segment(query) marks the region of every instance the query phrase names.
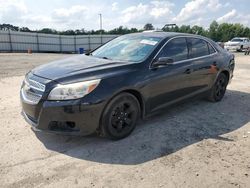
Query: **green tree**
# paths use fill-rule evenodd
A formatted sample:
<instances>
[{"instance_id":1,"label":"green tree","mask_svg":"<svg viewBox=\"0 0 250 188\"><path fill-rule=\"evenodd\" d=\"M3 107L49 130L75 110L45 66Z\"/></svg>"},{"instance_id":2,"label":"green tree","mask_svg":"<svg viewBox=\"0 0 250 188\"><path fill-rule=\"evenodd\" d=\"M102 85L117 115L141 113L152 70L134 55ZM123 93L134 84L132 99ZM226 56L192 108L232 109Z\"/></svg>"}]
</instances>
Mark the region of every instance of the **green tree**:
<instances>
[{"instance_id":1,"label":"green tree","mask_svg":"<svg viewBox=\"0 0 250 188\"><path fill-rule=\"evenodd\" d=\"M244 29L243 36L245 36L249 38L250 38L250 28L246 27Z\"/></svg>"},{"instance_id":2,"label":"green tree","mask_svg":"<svg viewBox=\"0 0 250 188\"><path fill-rule=\"evenodd\" d=\"M219 41L218 34L218 30L219 24L215 21L214 21L210 24L209 31L209 37L214 40L217 41Z\"/></svg>"},{"instance_id":3,"label":"green tree","mask_svg":"<svg viewBox=\"0 0 250 188\"><path fill-rule=\"evenodd\" d=\"M201 35L206 36L206 32L203 27L201 27L196 25L192 27L191 30L193 34Z\"/></svg>"},{"instance_id":4,"label":"green tree","mask_svg":"<svg viewBox=\"0 0 250 188\"><path fill-rule=\"evenodd\" d=\"M204 29L203 27L196 25L191 27L190 25L173 26L165 27L161 30L163 30L167 32L176 32L187 33L198 34L200 35L209 37L214 40L224 42L230 40L235 37L249 37L250 39L250 28L238 23L234 24L228 23L222 23L220 24L215 21L213 21L208 29ZM105 34L111 34L122 35L124 34L140 32L144 30L150 30L154 29L153 25L151 23L147 23L144 27L143 29L131 28L120 26L109 31L102 30L102 31L98 30L94 30L86 31L85 29L81 29L61 31L60 32L54 29L48 28L44 28L40 30L31 30L27 27L20 27L9 24L0 24L0 30L22 31L23 32L34 32L50 34L74 35L97 34L99 35L100 33Z\"/></svg>"},{"instance_id":5,"label":"green tree","mask_svg":"<svg viewBox=\"0 0 250 188\"><path fill-rule=\"evenodd\" d=\"M146 25L142 28L145 30L154 30L154 26L150 23L149 23L145 24Z\"/></svg>"},{"instance_id":6,"label":"green tree","mask_svg":"<svg viewBox=\"0 0 250 188\"><path fill-rule=\"evenodd\" d=\"M48 28L44 28L40 30L38 30L38 33L53 34L58 34L59 32L53 29Z\"/></svg>"},{"instance_id":7,"label":"green tree","mask_svg":"<svg viewBox=\"0 0 250 188\"><path fill-rule=\"evenodd\" d=\"M14 26L10 24L0 24L0 30L7 30L5 31L9 30L14 31L19 31L19 27L18 26Z\"/></svg>"},{"instance_id":8,"label":"green tree","mask_svg":"<svg viewBox=\"0 0 250 188\"><path fill-rule=\"evenodd\" d=\"M68 30L60 32L61 35L75 35L77 33L73 30Z\"/></svg>"},{"instance_id":9,"label":"green tree","mask_svg":"<svg viewBox=\"0 0 250 188\"><path fill-rule=\"evenodd\" d=\"M190 25L183 25L179 28L179 32L186 33L192 33L192 29L191 29Z\"/></svg>"},{"instance_id":10,"label":"green tree","mask_svg":"<svg viewBox=\"0 0 250 188\"><path fill-rule=\"evenodd\" d=\"M19 30L19 31L24 32L33 32L27 27L21 27Z\"/></svg>"},{"instance_id":11,"label":"green tree","mask_svg":"<svg viewBox=\"0 0 250 188\"><path fill-rule=\"evenodd\" d=\"M79 31L79 29L75 30L75 34L78 35L86 35L87 34L87 30L86 32L84 28L80 29Z\"/></svg>"}]
</instances>

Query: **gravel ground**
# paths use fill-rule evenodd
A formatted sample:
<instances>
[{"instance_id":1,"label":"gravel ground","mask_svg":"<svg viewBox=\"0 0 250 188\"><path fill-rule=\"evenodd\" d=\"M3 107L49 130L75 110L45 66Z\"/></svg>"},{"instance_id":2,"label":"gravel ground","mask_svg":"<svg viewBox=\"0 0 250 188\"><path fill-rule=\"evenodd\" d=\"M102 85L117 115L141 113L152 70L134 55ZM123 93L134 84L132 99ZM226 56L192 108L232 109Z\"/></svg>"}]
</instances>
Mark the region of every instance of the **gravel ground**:
<instances>
[{"instance_id":1,"label":"gravel ground","mask_svg":"<svg viewBox=\"0 0 250 188\"><path fill-rule=\"evenodd\" d=\"M48 54L37 54L13 53L12 54L6 53L0 53L0 78L16 76L21 76L25 75L26 72L34 68L35 67L54 60L67 57L72 56L72 54L52 54L54 53Z\"/></svg>"},{"instance_id":2,"label":"gravel ground","mask_svg":"<svg viewBox=\"0 0 250 188\"><path fill-rule=\"evenodd\" d=\"M223 187L227 188L234 187L250 187L250 56L245 56L241 54L236 54L236 65L235 76L222 102L214 104L203 100L194 100L172 108L140 123L132 135L125 139L115 142L94 136L84 137L74 137L53 135L42 133L34 133L20 115L19 90L25 72L34 67L45 62L64 57L69 55L47 54L0 54L0 127L0 144L1 148L0 157L0 187L141 187L145 188L160 187Z\"/></svg>"}]
</instances>

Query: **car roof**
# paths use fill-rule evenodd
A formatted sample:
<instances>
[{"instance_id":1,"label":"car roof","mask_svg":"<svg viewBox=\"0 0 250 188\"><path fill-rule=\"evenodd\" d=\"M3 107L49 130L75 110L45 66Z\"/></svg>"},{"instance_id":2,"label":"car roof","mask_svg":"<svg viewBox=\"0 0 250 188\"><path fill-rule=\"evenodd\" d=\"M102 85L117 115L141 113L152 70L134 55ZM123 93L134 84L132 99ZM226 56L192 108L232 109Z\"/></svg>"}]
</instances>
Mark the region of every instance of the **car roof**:
<instances>
[{"instance_id":1,"label":"car roof","mask_svg":"<svg viewBox=\"0 0 250 188\"><path fill-rule=\"evenodd\" d=\"M129 34L127 35L137 36L135 35L140 36L157 37L162 38L162 40L167 39L165 38L171 39L169 38L180 37L186 37L184 36L198 38L205 40L211 44L215 47L217 51L224 51L224 49L222 48L215 42L209 38L199 35L185 33L169 32L157 31L153 31L151 32L147 32L137 33Z\"/></svg>"},{"instance_id":2,"label":"car roof","mask_svg":"<svg viewBox=\"0 0 250 188\"><path fill-rule=\"evenodd\" d=\"M154 31L150 32L144 32L138 33L128 34L131 35L140 35L150 37L168 38L170 38L180 36L188 36L199 37L203 38L202 36L191 34L184 33L170 32L157 31Z\"/></svg>"},{"instance_id":3,"label":"car roof","mask_svg":"<svg viewBox=\"0 0 250 188\"><path fill-rule=\"evenodd\" d=\"M236 38L232 38L235 39L249 39L246 37L234 37Z\"/></svg>"}]
</instances>

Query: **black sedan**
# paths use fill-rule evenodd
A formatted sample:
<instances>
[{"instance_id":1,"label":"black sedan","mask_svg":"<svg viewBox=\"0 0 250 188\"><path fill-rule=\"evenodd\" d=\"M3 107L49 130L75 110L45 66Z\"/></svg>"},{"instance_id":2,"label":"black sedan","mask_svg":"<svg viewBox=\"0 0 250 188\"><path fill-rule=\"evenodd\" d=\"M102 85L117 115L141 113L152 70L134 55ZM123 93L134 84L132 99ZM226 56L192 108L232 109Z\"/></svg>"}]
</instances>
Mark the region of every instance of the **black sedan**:
<instances>
[{"instance_id":1,"label":"black sedan","mask_svg":"<svg viewBox=\"0 0 250 188\"><path fill-rule=\"evenodd\" d=\"M88 135L96 132L109 138L116 140L128 136L134 129L139 118L144 118L173 104L195 96L204 96L211 101L216 102L222 100L228 84L233 76L234 64L234 56L209 39L201 36L177 33L157 32L148 32L125 35L117 38L105 44L87 55L81 55L43 65L30 71L26 76L20 91L23 114L27 122L31 124L34 130L73 135Z\"/></svg>"}]
</instances>

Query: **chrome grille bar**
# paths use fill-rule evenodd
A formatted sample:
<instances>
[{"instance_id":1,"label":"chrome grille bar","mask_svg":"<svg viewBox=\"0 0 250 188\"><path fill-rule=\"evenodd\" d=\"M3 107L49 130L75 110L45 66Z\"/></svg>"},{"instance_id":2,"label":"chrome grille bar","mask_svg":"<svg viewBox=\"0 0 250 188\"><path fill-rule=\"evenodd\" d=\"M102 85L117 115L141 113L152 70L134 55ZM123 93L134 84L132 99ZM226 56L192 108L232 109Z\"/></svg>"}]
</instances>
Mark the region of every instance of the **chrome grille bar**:
<instances>
[{"instance_id":1,"label":"chrome grille bar","mask_svg":"<svg viewBox=\"0 0 250 188\"><path fill-rule=\"evenodd\" d=\"M33 88L33 89L44 92L45 90L45 85L42 84L36 81L30 79L28 80L29 79L25 79L25 84L28 85L29 85L29 87Z\"/></svg>"},{"instance_id":2,"label":"chrome grille bar","mask_svg":"<svg viewBox=\"0 0 250 188\"><path fill-rule=\"evenodd\" d=\"M42 97L42 95L36 94L32 92L28 91L25 91L22 87L21 92L21 94L25 102L29 103L27 104L31 104L35 105L33 104L38 104Z\"/></svg>"},{"instance_id":3,"label":"chrome grille bar","mask_svg":"<svg viewBox=\"0 0 250 188\"><path fill-rule=\"evenodd\" d=\"M26 103L31 104L33 105L38 104L42 97L42 93L40 93L45 91L45 85L38 82L37 81L26 78L25 79L23 86L21 90L21 94L23 99Z\"/></svg>"}]
</instances>

